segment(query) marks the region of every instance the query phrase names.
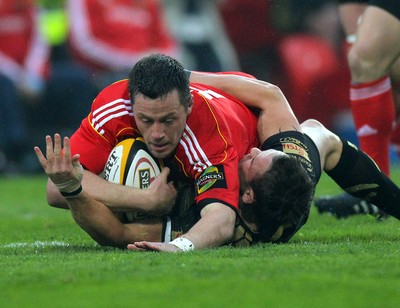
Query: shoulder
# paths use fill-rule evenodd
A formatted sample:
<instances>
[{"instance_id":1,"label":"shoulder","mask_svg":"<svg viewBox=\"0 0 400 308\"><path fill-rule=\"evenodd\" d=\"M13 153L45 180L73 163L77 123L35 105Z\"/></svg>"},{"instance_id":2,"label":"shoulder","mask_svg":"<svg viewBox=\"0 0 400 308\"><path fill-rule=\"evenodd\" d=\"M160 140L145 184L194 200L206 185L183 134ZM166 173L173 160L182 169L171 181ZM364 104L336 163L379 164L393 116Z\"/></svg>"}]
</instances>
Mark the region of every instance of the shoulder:
<instances>
[{"instance_id":1,"label":"shoulder","mask_svg":"<svg viewBox=\"0 0 400 308\"><path fill-rule=\"evenodd\" d=\"M100 93L100 94L105 95L114 95L125 96L128 98L129 98L128 79L123 79L118 81L117 81L105 87Z\"/></svg>"},{"instance_id":2,"label":"shoulder","mask_svg":"<svg viewBox=\"0 0 400 308\"><path fill-rule=\"evenodd\" d=\"M93 102L92 109L92 113L97 109L103 109L109 106L114 104L123 103L130 106L129 92L128 87L128 80L125 79L114 83L104 88L97 96Z\"/></svg>"},{"instance_id":3,"label":"shoulder","mask_svg":"<svg viewBox=\"0 0 400 308\"><path fill-rule=\"evenodd\" d=\"M113 133L118 134L120 130L124 130L127 128L132 129L133 117L132 107L129 96L128 85L128 80L122 80L117 82L116 82L103 89L95 99L92 105L91 113L89 119L93 128L99 133L103 135L105 131L117 130Z\"/></svg>"}]
</instances>

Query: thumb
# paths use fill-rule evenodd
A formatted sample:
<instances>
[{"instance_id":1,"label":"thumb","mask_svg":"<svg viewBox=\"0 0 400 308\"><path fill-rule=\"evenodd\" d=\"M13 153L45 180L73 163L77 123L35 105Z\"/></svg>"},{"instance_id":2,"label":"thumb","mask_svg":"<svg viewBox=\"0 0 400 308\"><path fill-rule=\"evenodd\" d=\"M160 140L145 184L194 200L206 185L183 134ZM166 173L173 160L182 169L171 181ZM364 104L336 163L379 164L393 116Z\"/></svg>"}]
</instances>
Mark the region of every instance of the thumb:
<instances>
[{"instance_id":1,"label":"thumb","mask_svg":"<svg viewBox=\"0 0 400 308\"><path fill-rule=\"evenodd\" d=\"M76 174L78 180L81 182L83 177L83 168L79 160L80 156L79 154L75 154L72 158L72 164Z\"/></svg>"},{"instance_id":2,"label":"thumb","mask_svg":"<svg viewBox=\"0 0 400 308\"><path fill-rule=\"evenodd\" d=\"M161 172L159 176L165 178L167 178L170 173L170 171L169 167L164 167L161 171Z\"/></svg>"},{"instance_id":3,"label":"thumb","mask_svg":"<svg viewBox=\"0 0 400 308\"><path fill-rule=\"evenodd\" d=\"M80 159L80 155L79 154L75 154L72 158L72 164L75 166L80 164L79 157Z\"/></svg>"}]
</instances>

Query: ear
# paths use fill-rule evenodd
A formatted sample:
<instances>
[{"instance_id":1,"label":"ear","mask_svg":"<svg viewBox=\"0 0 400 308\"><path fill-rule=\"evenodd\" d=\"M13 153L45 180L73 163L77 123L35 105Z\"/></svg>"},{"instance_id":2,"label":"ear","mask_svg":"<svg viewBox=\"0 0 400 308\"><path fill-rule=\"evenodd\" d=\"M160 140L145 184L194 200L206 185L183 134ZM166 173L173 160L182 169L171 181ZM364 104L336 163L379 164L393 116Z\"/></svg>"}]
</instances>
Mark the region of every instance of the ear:
<instances>
[{"instance_id":1,"label":"ear","mask_svg":"<svg viewBox=\"0 0 400 308\"><path fill-rule=\"evenodd\" d=\"M192 111L194 105L193 96L192 94L191 97L190 101L188 105L187 114L190 115Z\"/></svg>"},{"instance_id":2,"label":"ear","mask_svg":"<svg viewBox=\"0 0 400 308\"><path fill-rule=\"evenodd\" d=\"M250 188L247 188L244 192L242 196L242 199L243 203L247 203L250 204L254 202L254 194L253 190L249 187Z\"/></svg>"}]
</instances>

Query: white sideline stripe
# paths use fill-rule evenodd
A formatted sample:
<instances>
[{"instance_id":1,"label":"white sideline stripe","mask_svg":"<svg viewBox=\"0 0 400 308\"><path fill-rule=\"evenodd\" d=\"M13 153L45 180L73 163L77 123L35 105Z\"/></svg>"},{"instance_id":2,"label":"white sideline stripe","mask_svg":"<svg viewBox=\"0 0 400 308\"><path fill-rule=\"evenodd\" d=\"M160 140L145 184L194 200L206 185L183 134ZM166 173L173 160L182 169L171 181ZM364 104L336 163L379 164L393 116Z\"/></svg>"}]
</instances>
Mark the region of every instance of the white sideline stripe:
<instances>
[{"instance_id":1,"label":"white sideline stripe","mask_svg":"<svg viewBox=\"0 0 400 308\"><path fill-rule=\"evenodd\" d=\"M32 243L25 243L23 242L6 244L4 245L0 245L0 248L15 248L30 247L34 248L53 247L67 247L71 245L68 243L56 241L46 242L48 241L36 241Z\"/></svg>"}]
</instances>

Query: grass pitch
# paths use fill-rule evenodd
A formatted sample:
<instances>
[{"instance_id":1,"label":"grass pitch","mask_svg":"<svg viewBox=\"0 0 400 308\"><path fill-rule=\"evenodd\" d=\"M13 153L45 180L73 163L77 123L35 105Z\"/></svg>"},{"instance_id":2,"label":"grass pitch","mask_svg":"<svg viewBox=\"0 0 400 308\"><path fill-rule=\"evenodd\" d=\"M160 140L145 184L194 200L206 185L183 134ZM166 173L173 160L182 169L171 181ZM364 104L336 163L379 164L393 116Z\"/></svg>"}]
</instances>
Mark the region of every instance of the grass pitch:
<instances>
[{"instance_id":1,"label":"grass pitch","mask_svg":"<svg viewBox=\"0 0 400 308\"><path fill-rule=\"evenodd\" d=\"M356 216L341 221L327 215L320 215L313 208L308 222L289 244L279 245L266 244L246 249L223 248L178 254L142 253L99 247L76 225L68 211L50 208L46 203L44 192L46 180L42 175L33 177L0 178L1 195L0 206L0 307L241 307L398 307L400 283L400 222L393 218L380 222L369 216ZM338 193L340 191L330 179L324 175L317 190L317 195ZM392 176L396 183L400 183L400 169L395 169Z\"/></svg>"}]
</instances>

